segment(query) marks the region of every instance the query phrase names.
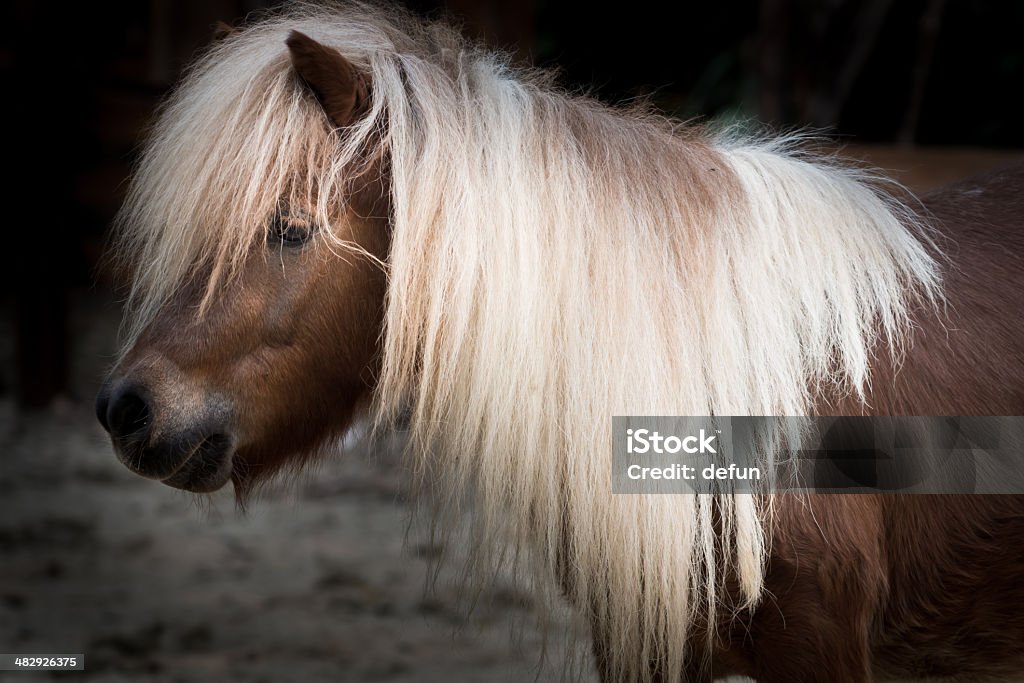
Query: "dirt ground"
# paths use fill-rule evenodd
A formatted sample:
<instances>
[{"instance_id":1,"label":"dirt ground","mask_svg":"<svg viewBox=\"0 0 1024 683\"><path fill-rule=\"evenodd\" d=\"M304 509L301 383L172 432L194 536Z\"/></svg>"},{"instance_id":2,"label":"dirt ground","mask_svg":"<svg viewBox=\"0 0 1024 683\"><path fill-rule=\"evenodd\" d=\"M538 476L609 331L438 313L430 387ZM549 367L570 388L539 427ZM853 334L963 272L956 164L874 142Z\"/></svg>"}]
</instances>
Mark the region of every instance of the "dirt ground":
<instances>
[{"instance_id":1,"label":"dirt ground","mask_svg":"<svg viewBox=\"0 0 1024 683\"><path fill-rule=\"evenodd\" d=\"M408 513L396 448L370 455L358 445L332 459L299 483L273 490L239 514L229 490L200 503L192 496L135 476L118 463L92 412L92 395L113 348L118 310L99 293L78 293L74 302L74 378L70 395L40 414L18 415L7 398L0 405L0 653L85 653L85 673L0 673L0 682L83 679L107 683L134 681L332 682L363 681L558 681L561 669L553 664L540 668L542 641L532 619L532 597L504 578L498 581L467 618L454 577L459 558L446 563L435 588L427 590L429 562L442 550L427 543L425 531L407 529ZM548 635L549 660L563 652L571 622L557 618ZM0 353L10 361L12 332L0 329Z\"/></svg>"}]
</instances>

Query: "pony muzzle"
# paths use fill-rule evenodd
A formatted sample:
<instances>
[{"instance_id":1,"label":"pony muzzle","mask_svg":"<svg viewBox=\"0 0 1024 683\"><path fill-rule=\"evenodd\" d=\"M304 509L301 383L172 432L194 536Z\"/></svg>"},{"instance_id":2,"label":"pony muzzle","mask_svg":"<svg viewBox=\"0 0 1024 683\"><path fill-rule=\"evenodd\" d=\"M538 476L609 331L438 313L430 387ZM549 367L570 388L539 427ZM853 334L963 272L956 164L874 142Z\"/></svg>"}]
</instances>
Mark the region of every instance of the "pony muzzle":
<instances>
[{"instance_id":1,"label":"pony muzzle","mask_svg":"<svg viewBox=\"0 0 1024 683\"><path fill-rule=\"evenodd\" d=\"M131 471L145 477L159 480L172 487L197 492L209 492L220 488L230 480L236 440L233 432L230 405L223 399L159 382L146 382L133 375L109 378L100 389L96 402L97 419L109 434L117 457Z\"/></svg>"}]
</instances>

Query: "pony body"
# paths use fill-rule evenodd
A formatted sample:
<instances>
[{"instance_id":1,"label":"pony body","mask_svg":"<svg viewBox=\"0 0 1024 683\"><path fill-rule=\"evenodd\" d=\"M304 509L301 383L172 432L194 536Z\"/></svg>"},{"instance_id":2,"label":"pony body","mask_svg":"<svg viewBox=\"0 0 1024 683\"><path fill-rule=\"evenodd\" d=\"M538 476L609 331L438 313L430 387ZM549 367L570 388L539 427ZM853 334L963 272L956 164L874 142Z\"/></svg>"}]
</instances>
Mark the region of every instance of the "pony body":
<instances>
[{"instance_id":1,"label":"pony body","mask_svg":"<svg viewBox=\"0 0 1024 683\"><path fill-rule=\"evenodd\" d=\"M544 585L562 591L593 626L602 674L609 680L680 680L716 650L724 616L752 610L763 600L776 502L770 495L611 495L611 415L803 415L822 410L821 397L867 410L876 357L900 364L915 315L933 316L942 295L938 253L914 213L886 194L871 175L799 151L796 138L765 139L688 127L643 112L619 110L557 90L543 74L514 71L498 56L466 43L449 28L359 6L285 13L226 38L200 60L162 111L120 217L120 243L134 273L124 368L136 367L152 330L189 288L193 314L211 312L203 348L216 346L218 303L241 282L252 292L249 270L267 245L267 223L284 201L321 228L307 250L383 269L387 287L365 319L334 319L337 335L315 343L344 345L349 326L367 328L377 345L357 370L366 391L346 390L345 403L364 399L378 429L408 417L410 467L446 525L471 504L480 573L513 555ZM365 78L368 100L358 116L341 127L325 113L323 90L283 47L294 30L342 56ZM242 429L234 442L232 479L242 492L289 461L274 458ZM353 411L347 406L307 440L321 442L346 427ZM350 210L356 204L379 212L376 238L364 225L369 214ZM342 297L374 301L352 276ZM380 186L383 196L363 202L367 188Z\"/></svg>"}]
</instances>

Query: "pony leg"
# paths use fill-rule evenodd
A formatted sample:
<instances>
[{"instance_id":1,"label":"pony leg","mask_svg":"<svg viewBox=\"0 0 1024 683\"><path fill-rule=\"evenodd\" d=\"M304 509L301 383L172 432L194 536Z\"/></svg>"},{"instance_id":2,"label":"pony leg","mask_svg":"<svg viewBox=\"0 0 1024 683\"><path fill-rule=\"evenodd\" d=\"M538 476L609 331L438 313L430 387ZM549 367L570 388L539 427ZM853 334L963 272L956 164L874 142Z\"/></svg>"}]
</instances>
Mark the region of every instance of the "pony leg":
<instances>
[{"instance_id":1,"label":"pony leg","mask_svg":"<svg viewBox=\"0 0 1024 683\"><path fill-rule=\"evenodd\" d=\"M760 642L754 677L758 683L875 683L866 634L849 640L841 638L831 642L822 641L819 634L813 633L809 624L802 627L791 623L775 642Z\"/></svg>"},{"instance_id":2,"label":"pony leg","mask_svg":"<svg viewBox=\"0 0 1024 683\"><path fill-rule=\"evenodd\" d=\"M715 676L713 664L709 666L699 655L687 664L681 678L669 679L659 670L657 662L650 661L646 662L637 661L620 663L626 670L616 670L611 664L610 659L607 655L608 647L601 638L595 637L592 642L592 648L598 679L601 683L623 683L623 681L641 681L645 683L709 683L726 680L730 683L749 683L749 679Z\"/></svg>"},{"instance_id":3,"label":"pony leg","mask_svg":"<svg viewBox=\"0 0 1024 683\"><path fill-rule=\"evenodd\" d=\"M828 581L822 581L820 575L809 576L801 570L788 577L784 571L769 579L769 592L773 587L781 592L766 594L765 599L752 616L745 628L735 628L730 638L733 643L740 644L749 664L748 671L758 683L874 683L870 633L872 601L845 577L830 576ZM838 578L841 589L832 581Z\"/></svg>"}]
</instances>

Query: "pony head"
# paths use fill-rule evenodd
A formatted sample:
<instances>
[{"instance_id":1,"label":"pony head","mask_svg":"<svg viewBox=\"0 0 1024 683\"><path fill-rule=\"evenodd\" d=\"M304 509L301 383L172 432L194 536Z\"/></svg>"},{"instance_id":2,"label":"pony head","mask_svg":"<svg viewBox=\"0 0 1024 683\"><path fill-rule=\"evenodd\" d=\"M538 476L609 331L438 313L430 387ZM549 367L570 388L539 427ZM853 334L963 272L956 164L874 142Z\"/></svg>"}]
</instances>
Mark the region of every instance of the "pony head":
<instances>
[{"instance_id":1,"label":"pony head","mask_svg":"<svg viewBox=\"0 0 1024 683\"><path fill-rule=\"evenodd\" d=\"M698 635L714 641L717 613L754 604L761 595L771 497L725 492L699 496L613 495L608 489L612 415L804 415L820 392L863 398L874 352L903 348L913 307L938 295L938 270L912 213L877 188L866 174L797 151L794 137L768 140L685 126L644 111L616 109L557 89L543 72L512 70L503 58L467 43L451 28L357 5L325 10L303 7L224 38L195 65L160 114L120 216L117 246L133 273L124 353L98 397L98 412L127 467L180 488L205 492L232 481L242 495L283 466L301 464L344 431L365 402L375 427L406 417L413 486L436 498L439 527L454 528L472 506L472 568L484 578L508 557L587 612L611 680L680 680Z\"/></svg>"},{"instance_id":2,"label":"pony head","mask_svg":"<svg viewBox=\"0 0 1024 683\"><path fill-rule=\"evenodd\" d=\"M381 112L374 104L368 66L359 54L360 35L351 36L356 55L351 59L300 31L259 28L222 38L193 70L161 112L119 218L118 247L133 276L124 353L99 392L97 417L109 432L119 459L134 472L192 492L214 491L232 480L241 494L287 463L297 463L345 430L369 392L378 369L390 211L381 136L372 124Z\"/></svg>"}]
</instances>

